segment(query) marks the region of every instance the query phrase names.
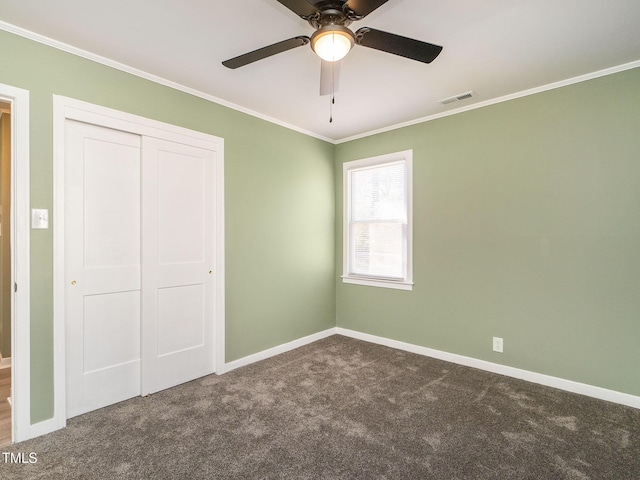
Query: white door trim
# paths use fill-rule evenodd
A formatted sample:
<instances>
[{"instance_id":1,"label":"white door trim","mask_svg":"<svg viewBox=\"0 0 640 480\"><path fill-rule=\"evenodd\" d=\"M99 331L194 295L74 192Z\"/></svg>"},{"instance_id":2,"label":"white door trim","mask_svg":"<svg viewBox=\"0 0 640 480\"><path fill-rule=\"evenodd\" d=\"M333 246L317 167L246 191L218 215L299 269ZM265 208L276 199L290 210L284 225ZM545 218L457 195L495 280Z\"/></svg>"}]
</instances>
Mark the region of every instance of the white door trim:
<instances>
[{"instance_id":1,"label":"white door trim","mask_svg":"<svg viewBox=\"0 0 640 480\"><path fill-rule=\"evenodd\" d=\"M0 83L0 99L11 103L11 117L12 149L11 156L12 196L13 202L11 206L10 223L12 247L12 284L17 284L18 288L12 297L12 439L15 443L32 437L30 413L31 400L30 395L30 233L29 226L30 184L29 167L30 163L29 148L29 91Z\"/></svg>"},{"instance_id":2,"label":"white door trim","mask_svg":"<svg viewBox=\"0 0 640 480\"><path fill-rule=\"evenodd\" d=\"M64 340L65 316L64 294L65 290L64 253L64 160L65 120L69 119L150 137L159 138L217 151L216 172L216 243L214 276L215 280L215 362L216 373L225 363L225 316L224 216L224 140L218 137L100 106L61 96L53 95L54 108L53 197L53 214L54 243L53 247L54 299L54 414L52 431L66 426L65 369L65 344Z\"/></svg>"}]
</instances>

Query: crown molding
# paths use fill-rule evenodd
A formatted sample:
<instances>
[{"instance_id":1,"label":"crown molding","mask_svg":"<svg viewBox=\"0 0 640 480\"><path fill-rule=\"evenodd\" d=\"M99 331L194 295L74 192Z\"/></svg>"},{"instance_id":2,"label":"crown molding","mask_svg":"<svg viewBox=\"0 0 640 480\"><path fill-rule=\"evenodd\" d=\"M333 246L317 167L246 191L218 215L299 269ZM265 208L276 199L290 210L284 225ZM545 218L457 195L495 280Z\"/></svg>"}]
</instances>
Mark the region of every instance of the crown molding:
<instances>
[{"instance_id":1,"label":"crown molding","mask_svg":"<svg viewBox=\"0 0 640 480\"><path fill-rule=\"evenodd\" d=\"M640 67L640 60L631 62L590 73L555 82L545 85L503 96L436 114L423 117L374 130L352 136L339 139L332 143L336 144L344 143L374 135L438 119L477 109L520 98L582 82Z\"/></svg>"},{"instance_id":2,"label":"crown molding","mask_svg":"<svg viewBox=\"0 0 640 480\"><path fill-rule=\"evenodd\" d=\"M594 72L570 78L503 96L476 103L462 107L369 131L336 140L299 127L225 100L116 61L5 22L0 21L0 29L51 47L121 71L203 99L309 136L336 145L411 126L520 98L559 88L640 67L640 60L634 61Z\"/></svg>"},{"instance_id":3,"label":"crown molding","mask_svg":"<svg viewBox=\"0 0 640 480\"><path fill-rule=\"evenodd\" d=\"M168 87L246 114L306 135L334 144L335 140L285 122L273 117L255 111L225 100L147 72L116 61L42 35L5 22L0 20L0 29L5 31L39 43L86 59L121 71Z\"/></svg>"}]
</instances>

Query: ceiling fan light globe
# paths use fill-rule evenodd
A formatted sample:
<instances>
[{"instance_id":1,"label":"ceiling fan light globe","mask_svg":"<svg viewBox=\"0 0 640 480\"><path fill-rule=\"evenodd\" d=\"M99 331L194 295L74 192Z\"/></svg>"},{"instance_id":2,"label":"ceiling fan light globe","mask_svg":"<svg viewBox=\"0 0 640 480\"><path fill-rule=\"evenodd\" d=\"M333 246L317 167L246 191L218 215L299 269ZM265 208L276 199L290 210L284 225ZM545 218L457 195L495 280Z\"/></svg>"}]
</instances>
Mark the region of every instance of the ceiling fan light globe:
<instances>
[{"instance_id":1,"label":"ceiling fan light globe","mask_svg":"<svg viewBox=\"0 0 640 480\"><path fill-rule=\"evenodd\" d=\"M322 59L330 62L339 61L347 55L354 44L354 37L350 30L344 27L336 26L326 26L316 31L311 38L311 46L315 53Z\"/></svg>"}]
</instances>

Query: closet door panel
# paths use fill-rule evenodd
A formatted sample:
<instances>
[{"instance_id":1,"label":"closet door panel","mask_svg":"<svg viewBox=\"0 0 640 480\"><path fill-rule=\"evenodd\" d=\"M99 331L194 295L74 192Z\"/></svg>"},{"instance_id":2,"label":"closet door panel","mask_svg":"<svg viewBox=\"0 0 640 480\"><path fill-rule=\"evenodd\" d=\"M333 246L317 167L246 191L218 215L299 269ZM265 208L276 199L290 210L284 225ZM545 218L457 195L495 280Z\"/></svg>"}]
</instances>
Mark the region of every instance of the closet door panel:
<instances>
[{"instance_id":1,"label":"closet door panel","mask_svg":"<svg viewBox=\"0 0 640 480\"><path fill-rule=\"evenodd\" d=\"M83 341L84 357L84 366L83 370L85 374L106 369L114 365L125 365L139 362L140 356L140 296L138 291L131 291L97 295L85 296L84 305L84 336Z\"/></svg>"},{"instance_id":2,"label":"closet door panel","mask_svg":"<svg viewBox=\"0 0 640 480\"><path fill-rule=\"evenodd\" d=\"M174 144L171 151L161 150L157 152L158 198L158 261L161 266L200 264L205 260L206 199L207 156L190 156L200 152L189 152L181 146Z\"/></svg>"},{"instance_id":3,"label":"closet door panel","mask_svg":"<svg viewBox=\"0 0 640 480\"><path fill-rule=\"evenodd\" d=\"M67 418L140 395L140 142L139 136L79 122L67 121L65 129L65 302L66 382Z\"/></svg>"},{"instance_id":4,"label":"closet door panel","mask_svg":"<svg viewBox=\"0 0 640 480\"><path fill-rule=\"evenodd\" d=\"M204 300L205 298L203 284L158 289L158 356L162 357L190 349L202 347L205 343L206 318Z\"/></svg>"},{"instance_id":5,"label":"closet door panel","mask_svg":"<svg viewBox=\"0 0 640 480\"><path fill-rule=\"evenodd\" d=\"M214 369L213 334L213 263L215 248L215 208L214 181L216 152L153 138L143 138L143 182L142 186L143 210L142 239L143 291L142 295L143 343L143 394L152 393L212 373Z\"/></svg>"}]
</instances>

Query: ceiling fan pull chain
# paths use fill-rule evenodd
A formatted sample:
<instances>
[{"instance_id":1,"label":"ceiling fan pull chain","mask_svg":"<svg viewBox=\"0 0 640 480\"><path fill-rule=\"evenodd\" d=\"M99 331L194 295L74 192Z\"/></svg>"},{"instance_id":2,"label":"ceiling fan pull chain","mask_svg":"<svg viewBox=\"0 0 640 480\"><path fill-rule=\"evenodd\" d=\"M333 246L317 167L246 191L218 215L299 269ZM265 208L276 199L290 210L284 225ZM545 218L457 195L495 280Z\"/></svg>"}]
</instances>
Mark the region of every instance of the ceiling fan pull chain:
<instances>
[{"instance_id":1,"label":"ceiling fan pull chain","mask_svg":"<svg viewBox=\"0 0 640 480\"><path fill-rule=\"evenodd\" d=\"M330 102L330 114L329 123L332 123L333 119L333 116L332 109L334 101L333 99L333 95L331 95Z\"/></svg>"},{"instance_id":2,"label":"ceiling fan pull chain","mask_svg":"<svg viewBox=\"0 0 640 480\"><path fill-rule=\"evenodd\" d=\"M331 78L331 85L330 106L330 118L329 122L332 123L333 119L332 108L333 110L333 104L335 104L335 94L334 83L335 79L334 74L334 62L330 62Z\"/></svg>"}]
</instances>

